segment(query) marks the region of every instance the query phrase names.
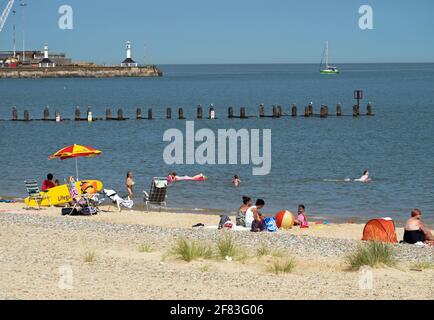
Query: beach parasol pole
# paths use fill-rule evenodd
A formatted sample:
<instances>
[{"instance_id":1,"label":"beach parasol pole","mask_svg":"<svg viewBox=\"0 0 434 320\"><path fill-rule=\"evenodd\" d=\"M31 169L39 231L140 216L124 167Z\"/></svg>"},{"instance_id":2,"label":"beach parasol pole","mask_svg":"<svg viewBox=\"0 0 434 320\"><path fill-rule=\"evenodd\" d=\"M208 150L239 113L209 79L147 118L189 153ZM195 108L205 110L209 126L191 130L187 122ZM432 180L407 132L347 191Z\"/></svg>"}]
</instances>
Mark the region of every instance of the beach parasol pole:
<instances>
[{"instance_id":1,"label":"beach parasol pole","mask_svg":"<svg viewBox=\"0 0 434 320\"><path fill-rule=\"evenodd\" d=\"M78 172L78 160L79 159L75 158L76 170L76 181L79 181Z\"/></svg>"}]
</instances>

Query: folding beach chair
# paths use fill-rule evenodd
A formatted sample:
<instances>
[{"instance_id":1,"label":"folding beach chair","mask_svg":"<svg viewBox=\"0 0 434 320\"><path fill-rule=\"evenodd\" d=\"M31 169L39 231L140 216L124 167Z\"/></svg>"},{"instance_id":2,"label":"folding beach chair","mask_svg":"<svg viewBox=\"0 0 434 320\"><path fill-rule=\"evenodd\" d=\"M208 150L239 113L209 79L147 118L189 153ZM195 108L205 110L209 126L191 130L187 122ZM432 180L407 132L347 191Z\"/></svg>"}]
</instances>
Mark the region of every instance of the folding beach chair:
<instances>
[{"instance_id":1,"label":"folding beach chair","mask_svg":"<svg viewBox=\"0 0 434 320\"><path fill-rule=\"evenodd\" d=\"M51 207L51 202L49 196L40 191L38 184L36 180L28 180L24 182L30 199L33 199L36 203L39 211L41 208L40 206L42 201L47 198L50 205ZM29 204L27 204L26 208L28 209L29 208Z\"/></svg>"},{"instance_id":2,"label":"folding beach chair","mask_svg":"<svg viewBox=\"0 0 434 320\"><path fill-rule=\"evenodd\" d=\"M167 178L155 177L152 181L150 190L149 194L145 191L143 191L144 195L144 203L148 212L149 212L149 206L154 205L159 206L161 212L161 207L166 207L166 200L167 194L168 182Z\"/></svg>"},{"instance_id":3,"label":"folding beach chair","mask_svg":"<svg viewBox=\"0 0 434 320\"><path fill-rule=\"evenodd\" d=\"M84 194L80 195L77 189L75 184L75 180L70 176L70 182L68 185L69 192L72 199L72 206L69 212L72 214L75 212L85 215L93 215L97 214L99 210L98 207L101 203L96 194L90 195Z\"/></svg>"}]
</instances>

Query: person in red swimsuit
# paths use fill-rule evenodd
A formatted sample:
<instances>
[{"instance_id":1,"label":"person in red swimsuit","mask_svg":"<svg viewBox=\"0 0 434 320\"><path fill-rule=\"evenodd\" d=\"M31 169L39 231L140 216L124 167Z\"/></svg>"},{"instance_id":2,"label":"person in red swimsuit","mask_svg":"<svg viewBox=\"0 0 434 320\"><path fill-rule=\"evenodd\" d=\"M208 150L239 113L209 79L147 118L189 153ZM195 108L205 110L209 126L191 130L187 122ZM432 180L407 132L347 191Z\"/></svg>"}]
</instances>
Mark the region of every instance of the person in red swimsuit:
<instances>
[{"instance_id":1,"label":"person in red swimsuit","mask_svg":"<svg viewBox=\"0 0 434 320\"><path fill-rule=\"evenodd\" d=\"M46 191L52 188L56 187L56 185L53 181L54 177L51 173L47 175L47 179L43 181L41 189L42 191Z\"/></svg>"}]
</instances>

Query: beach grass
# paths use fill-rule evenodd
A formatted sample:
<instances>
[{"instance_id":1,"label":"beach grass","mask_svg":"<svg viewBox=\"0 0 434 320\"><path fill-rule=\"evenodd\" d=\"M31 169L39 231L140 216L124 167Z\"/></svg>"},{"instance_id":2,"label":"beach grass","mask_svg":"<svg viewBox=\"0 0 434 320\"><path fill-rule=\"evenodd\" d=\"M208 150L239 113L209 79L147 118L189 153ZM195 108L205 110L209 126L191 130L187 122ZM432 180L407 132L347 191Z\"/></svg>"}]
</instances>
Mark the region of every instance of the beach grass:
<instances>
[{"instance_id":1,"label":"beach grass","mask_svg":"<svg viewBox=\"0 0 434 320\"><path fill-rule=\"evenodd\" d=\"M232 235L228 234L226 234L220 238L217 244L217 251L218 255L221 259L232 258L236 257L239 252L239 250Z\"/></svg>"},{"instance_id":2,"label":"beach grass","mask_svg":"<svg viewBox=\"0 0 434 320\"><path fill-rule=\"evenodd\" d=\"M429 262L425 261L420 261L411 265L411 269L418 270L423 270L434 269L434 263Z\"/></svg>"},{"instance_id":3,"label":"beach grass","mask_svg":"<svg viewBox=\"0 0 434 320\"><path fill-rule=\"evenodd\" d=\"M91 263L95 261L96 259L96 253L93 251L86 251L84 254L84 262L87 263Z\"/></svg>"},{"instance_id":4,"label":"beach grass","mask_svg":"<svg viewBox=\"0 0 434 320\"><path fill-rule=\"evenodd\" d=\"M355 271L359 270L362 266L379 267L384 266L391 267L395 265L396 263L394 250L390 244L375 241L371 241L360 245L352 252L347 255L345 259L349 266L349 269Z\"/></svg>"},{"instance_id":5,"label":"beach grass","mask_svg":"<svg viewBox=\"0 0 434 320\"><path fill-rule=\"evenodd\" d=\"M141 253L149 253L153 252L153 249L151 245L147 243L143 243L138 246L138 251Z\"/></svg>"},{"instance_id":6,"label":"beach grass","mask_svg":"<svg viewBox=\"0 0 434 320\"><path fill-rule=\"evenodd\" d=\"M265 244L261 244L261 246L257 248L256 252L256 256L259 258L269 255L270 255L271 251L270 250Z\"/></svg>"},{"instance_id":7,"label":"beach grass","mask_svg":"<svg viewBox=\"0 0 434 320\"><path fill-rule=\"evenodd\" d=\"M179 238L172 252L172 253L188 263L194 260L202 258L203 259L211 259L213 255L213 249L208 245L204 244L197 241L192 241L185 238Z\"/></svg>"},{"instance_id":8,"label":"beach grass","mask_svg":"<svg viewBox=\"0 0 434 320\"><path fill-rule=\"evenodd\" d=\"M296 265L296 263L295 259L291 257L286 257L288 258L274 258L268 268L268 271L277 275L291 273L294 269Z\"/></svg>"}]
</instances>

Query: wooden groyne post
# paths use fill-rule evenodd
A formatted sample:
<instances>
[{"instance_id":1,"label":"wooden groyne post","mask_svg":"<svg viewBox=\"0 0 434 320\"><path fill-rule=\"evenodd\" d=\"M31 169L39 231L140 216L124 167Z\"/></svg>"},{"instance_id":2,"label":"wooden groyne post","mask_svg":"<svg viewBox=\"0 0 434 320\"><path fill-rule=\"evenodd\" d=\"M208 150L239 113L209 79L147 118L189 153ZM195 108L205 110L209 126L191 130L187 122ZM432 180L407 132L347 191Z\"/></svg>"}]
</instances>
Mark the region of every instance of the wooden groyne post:
<instances>
[{"instance_id":1,"label":"wooden groyne post","mask_svg":"<svg viewBox=\"0 0 434 320\"><path fill-rule=\"evenodd\" d=\"M213 120L216 119L216 112L214 108L215 107L210 107L209 112L209 119Z\"/></svg>"},{"instance_id":2,"label":"wooden groyne post","mask_svg":"<svg viewBox=\"0 0 434 320\"><path fill-rule=\"evenodd\" d=\"M171 119L172 117L172 112L171 108L167 108L166 111L166 119Z\"/></svg>"},{"instance_id":3,"label":"wooden groyne post","mask_svg":"<svg viewBox=\"0 0 434 320\"><path fill-rule=\"evenodd\" d=\"M265 116L265 109L264 104L261 104L259 107L259 116L260 118L264 118Z\"/></svg>"},{"instance_id":4,"label":"wooden groyne post","mask_svg":"<svg viewBox=\"0 0 434 320\"><path fill-rule=\"evenodd\" d=\"M142 114L142 110L141 108L137 108L136 111L136 120L141 120L143 119Z\"/></svg>"},{"instance_id":5,"label":"wooden groyne post","mask_svg":"<svg viewBox=\"0 0 434 320\"><path fill-rule=\"evenodd\" d=\"M228 118L230 119L234 118L234 111L233 107L229 107L228 110Z\"/></svg>"},{"instance_id":6,"label":"wooden groyne post","mask_svg":"<svg viewBox=\"0 0 434 320\"><path fill-rule=\"evenodd\" d=\"M87 121L89 122L93 122L93 115L90 107L88 107L87 110Z\"/></svg>"},{"instance_id":7,"label":"wooden groyne post","mask_svg":"<svg viewBox=\"0 0 434 320\"><path fill-rule=\"evenodd\" d=\"M197 108L197 119L203 119L203 109L202 105L198 105Z\"/></svg>"},{"instance_id":8,"label":"wooden groyne post","mask_svg":"<svg viewBox=\"0 0 434 320\"><path fill-rule=\"evenodd\" d=\"M30 121L30 115L28 110L25 110L24 113L24 121Z\"/></svg>"},{"instance_id":9,"label":"wooden groyne post","mask_svg":"<svg viewBox=\"0 0 434 320\"><path fill-rule=\"evenodd\" d=\"M75 110L75 121L80 121L81 119L81 115L80 108L77 106Z\"/></svg>"},{"instance_id":10,"label":"wooden groyne post","mask_svg":"<svg viewBox=\"0 0 434 320\"><path fill-rule=\"evenodd\" d=\"M179 108L178 113L178 118L181 120L185 120L184 112L183 108Z\"/></svg>"},{"instance_id":11,"label":"wooden groyne post","mask_svg":"<svg viewBox=\"0 0 434 320\"><path fill-rule=\"evenodd\" d=\"M242 119L246 119L248 118L246 114L246 109L245 107L241 107L240 110L240 118Z\"/></svg>"},{"instance_id":12,"label":"wooden groyne post","mask_svg":"<svg viewBox=\"0 0 434 320\"><path fill-rule=\"evenodd\" d=\"M328 116L328 106L324 105L322 105L320 111L320 117L323 118L327 118Z\"/></svg>"},{"instance_id":13,"label":"wooden groyne post","mask_svg":"<svg viewBox=\"0 0 434 320\"><path fill-rule=\"evenodd\" d=\"M148 120L152 120L153 118L153 112L152 108L149 108L148 111Z\"/></svg>"},{"instance_id":14,"label":"wooden groyne post","mask_svg":"<svg viewBox=\"0 0 434 320\"><path fill-rule=\"evenodd\" d=\"M55 122L60 122L62 121L60 112L59 111L55 111Z\"/></svg>"},{"instance_id":15,"label":"wooden groyne post","mask_svg":"<svg viewBox=\"0 0 434 320\"><path fill-rule=\"evenodd\" d=\"M13 107L12 110L12 121L18 121L18 112L16 107Z\"/></svg>"},{"instance_id":16,"label":"wooden groyne post","mask_svg":"<svg viewBox=\"0 0 434 320\"><path fill-rule=\"evenodd\" d=\"M367 106L367 116L374 116L372 104L370 101Z\"/></svg>"},{"instance_id":17,"label":"wooden groyne post","mask_svg":"<svg viewBox=\"0 0 434 320\"><path fill-rule=\"evenodd\" d=\"M297 117L297 107L295 103L293 105L292 103L291 112L292 117Z\"/></svg>"},{"instance_id":18,"label":"wooden groyne post","mask_svg":"<svg viewBox=\"0 0 434 320\"><path fill-rule=\"evenodd\" d=\"M50 119L49 110L48 106L44 108L43 115L43 120L45 121L49 121Z\"/></svg>"},{"instance_id":19,"label":"wooden groyne post","mask_svg":"<svg viewBox=\"0 0 434 320\"><path fill-rule=\"evenodd\" d=\"M354 105L353 108L353 117L359 117L360 115L360 107L358 105Z\"/></svg>"},{"instance_id":20,"label":"wooden groyne post","mask_svg":"<svg viewBox=\"0 0 434 320\"><path fill-rule=\"evenodd\" d=\"M112 116L112 112L110 108L107 108L106 111L106 120L108 121L113 120Z\"/></svg>"},{"instance_id":21,"label":"wooden groyne post","mask_svg":"<svg viewBox=\"0 0 434 320\"><path fill-rule=\"evenodd\" d=\"M341 116L343 115L342 110L342 106L339 102L336 107L336 116L340 117Z\"/></svg>"}]
</instances>

